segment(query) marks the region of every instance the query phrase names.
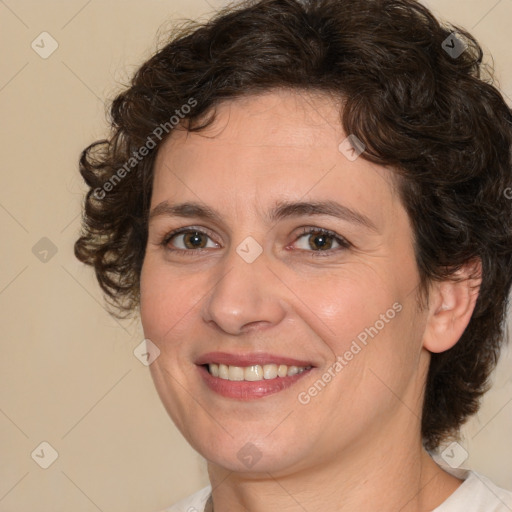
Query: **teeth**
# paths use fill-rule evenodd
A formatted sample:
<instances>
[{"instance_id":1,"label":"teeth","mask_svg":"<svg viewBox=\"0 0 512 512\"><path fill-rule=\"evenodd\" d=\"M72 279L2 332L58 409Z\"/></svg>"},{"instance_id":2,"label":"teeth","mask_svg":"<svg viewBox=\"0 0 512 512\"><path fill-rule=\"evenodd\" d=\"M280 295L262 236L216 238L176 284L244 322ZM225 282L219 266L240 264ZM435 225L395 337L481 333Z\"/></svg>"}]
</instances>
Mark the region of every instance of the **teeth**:
<instances>
[{"instance_id":1,"label":"teeth","mask_svg":"<svg viewBox=\"0 0 512 512\"><path fill-rule=\"evenodd\" d=\"M242 367L232 366L228 366L228 380L235 381L240 381L244 380L244 370Z\"/></svg>"},{"instance_id":2,"label":"teeth","mask_svg":"<svg viewBox=\"0 0 512 512\"><path fill-rule=\"evenodd\" d=\"M219 365L218 366L218 377L224 379L229 379L228 374L228 366L224 365L225 364L221 364ZM213 372L211 372L212 374L213 376Z\"/></svg>"},{"instance_id":3,"label":"teeth","mask_svg":"<svg viewBox=\"0 0 512 512\"><path fill-rule=\"evenodd\" d=\"M264 379L273 379L277 377L278 375L278 366L275 364L268 364L263 366L263 375Z\"/></svg>"},{"instance_id":4,"label":"teeth","mask_svg":"<svg viewBox=\"0 0 512 512\"><path fill-rule=\"evenodd\" d=\"M219 365L215 364L213 364L209 366L209 370L213 377L219 377Z\"/></svg>"},{"instance_id":5,"label":"teeth","mask_svg":"<svg viewBox=\"0 0 512 512\"><path fill-rule=\"evenodd\" d=\"M262 366L258 365L252 365L254 366L247 367L243 370L244 380L249 381L258 381L263 379L264 375Z\"/></svg>"},{"instance_id":6,"label":"teeth","mask_svg":"<svg viewBox=\"0 0 512 512\"><path fill-rule=\"evenodd\" d=\"M287 375L290 376L291 376L295 375L299 373L299 367L295 366L290 366L288 369Z\"/></svg>"},{"instance_id":7,"label":"teeth","mask_svg":"<svg viewBox=\"0 0 512 512\"><path fill-rule=\"evenodd\" d=\"M279 366L277 370L277 374L279 377L283 377L287 376L288 367L285 365L279 365Z\"/></svg>"},{"instance_id":8,"label":"teeth","mask_svg":"<svg viewBox=\"0 0 512 512\"><path fill-rule=\"evenodd\" d=\"M212 376L231 381L257 381L273 379L280 377L292 376L301 373L307 369L311 368L310 366L306 367L302 367L282 365L273 364L257 365L253 365L246 367L242 367L211 363L208 366L209 372Z\"/></svg>"}]
</instances>

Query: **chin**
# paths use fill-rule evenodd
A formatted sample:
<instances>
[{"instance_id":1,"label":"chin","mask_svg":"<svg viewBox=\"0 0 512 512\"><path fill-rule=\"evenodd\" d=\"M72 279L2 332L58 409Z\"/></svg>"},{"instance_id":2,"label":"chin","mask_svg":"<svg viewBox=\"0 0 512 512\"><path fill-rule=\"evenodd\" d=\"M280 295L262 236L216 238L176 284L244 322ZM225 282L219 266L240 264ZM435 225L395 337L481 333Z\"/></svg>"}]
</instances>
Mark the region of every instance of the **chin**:
<instances>
[{"instance_id":1,"label":"chin","mask_svg":"<svg viewBox=\"0 0 512 512\"><path fill-rule=\"evenodd\" d=\"M268 434L272 429L264 428L264 433L258 438L252 431L246 435L237 435L233 437L223 430L221 435L202 437L188 436L187 440L195 450L201 454L209 463L219 466L227 470L248 475L252 473L257 474L265 473L280 474L285 474L293 468L297 467L304 459L304 453L296 447L301 444L294 441L294 447L285 441L293 439L289 434L278 440L269 438Z\"/></svg>"}]
</instances>

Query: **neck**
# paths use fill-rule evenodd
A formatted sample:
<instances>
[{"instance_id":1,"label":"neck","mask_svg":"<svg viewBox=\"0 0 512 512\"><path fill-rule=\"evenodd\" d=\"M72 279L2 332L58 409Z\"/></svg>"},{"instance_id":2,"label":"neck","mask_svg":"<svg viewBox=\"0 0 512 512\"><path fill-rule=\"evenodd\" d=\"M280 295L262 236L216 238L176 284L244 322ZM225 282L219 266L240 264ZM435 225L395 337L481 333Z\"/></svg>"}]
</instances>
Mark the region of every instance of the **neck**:
<instances>
[{"instance_id":1,"label":"neck","mask_svg":"<svg viewBox=\"0 0 512 512\"><path fill-rule=\"evenodd\" d=\"M358 512L372 510L383 512L416 512L435 509L455 491L462 482L441 469L419 444L405 451L403 445L381 443L383 447L390 447L376 451L372 443L368 443L366 453L361 453L361 447L356 447L313 467L287 474L275 474L270 471L257 474L235 473L211 463L207 465L213 492L214 512L226 512L232 510L247 510L251 512L301 512L305 510L321 510L325 512Z\"/></svg>"}]
</instances>

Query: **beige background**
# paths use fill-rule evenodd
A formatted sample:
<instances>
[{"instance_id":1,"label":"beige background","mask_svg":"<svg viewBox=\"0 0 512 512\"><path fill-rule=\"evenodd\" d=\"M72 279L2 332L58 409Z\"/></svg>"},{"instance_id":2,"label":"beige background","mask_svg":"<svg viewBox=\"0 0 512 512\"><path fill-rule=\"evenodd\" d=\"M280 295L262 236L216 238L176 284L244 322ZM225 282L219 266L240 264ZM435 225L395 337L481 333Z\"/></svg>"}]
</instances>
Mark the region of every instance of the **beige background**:
<instances>
[{"instance_id":1,"label":"beige background","mask_svg":"<svg viewBox=\"0 0 512 512\"><path fill-rule=\"evenodd\" d=\"M222 0L72 0L68 1L0 0L0 83L1 155L0 224L2 236L0 279L0 301L2 356L0 360L0 511L155 512L207 484L204 462L182 439L157 398L148 370L132 353L143 337L139 322L119 323L106 314L92 271L75 261L72 246L79 229L79 214L84 188L76 168L81 149L106 132L104 99L112 98L135 69L156 47L158 30L172 19L203 15L224 4ZM463 445L471 457L463 465L477 469L501 485L512 489L512 353L504 352L494 389L487 396L480 414L466 427ZM495 60L503 92L512 98L512 0L431 0L427 3L442 16L472 30ZM30 455L45 440L58 452L58 459L47 469L40 468ZM45 60L30 47L43 30L51 34L60 46ZM46 236L58 251L53 256L48 241L38 242Z\"/></svg>"}]
</instances>

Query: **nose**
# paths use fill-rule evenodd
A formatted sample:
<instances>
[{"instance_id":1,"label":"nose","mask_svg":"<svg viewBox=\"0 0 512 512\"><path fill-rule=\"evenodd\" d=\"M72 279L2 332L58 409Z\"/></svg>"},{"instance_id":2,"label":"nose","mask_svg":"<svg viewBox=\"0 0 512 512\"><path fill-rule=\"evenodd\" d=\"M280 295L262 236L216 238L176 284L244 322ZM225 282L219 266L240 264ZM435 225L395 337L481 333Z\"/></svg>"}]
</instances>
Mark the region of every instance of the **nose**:
<instances>
[{"instance_id":1,"label":"nose","mask_svg":"<svg viewBox=\"0 0 512 512\"><path fill-rule=\"evenodd\" d=\"M203 302L202 316L205 322L213 325L225 333L233 335L239 335L254 329L263 329L280 323L286 314L283 286L270 269L268 260L263 251L253 263L246 262L236 251L234 247L229 255L224 261L224 265L219 265L219 274L216 283L209 294Z\"/></svg>"}]
</instances>

